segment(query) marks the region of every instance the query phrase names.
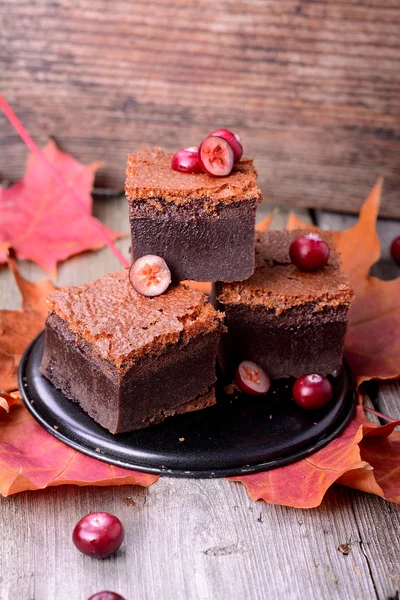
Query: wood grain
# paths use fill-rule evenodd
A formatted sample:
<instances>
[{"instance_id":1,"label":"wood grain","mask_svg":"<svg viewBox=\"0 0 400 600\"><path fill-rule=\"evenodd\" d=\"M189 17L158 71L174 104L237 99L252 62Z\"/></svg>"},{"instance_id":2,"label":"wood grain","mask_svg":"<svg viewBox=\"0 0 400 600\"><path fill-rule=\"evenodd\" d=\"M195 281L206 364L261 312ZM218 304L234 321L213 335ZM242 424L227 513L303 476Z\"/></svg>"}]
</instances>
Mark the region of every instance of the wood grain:
<instances>
[{"instance_id":1,"label":"wood grain","mask_svg":"<svg viewBox=\"0 0 400 600\"><path fill-rule=\"evenodd\" d=\"M0 544L2 560L2 581L0 595L1 600L47 600L51 598L85 600L96 591L107 589L119 592L128 600L233 600L298 599L304 596L324 600L360 599L365 600L386 599L395 595L398 584L398 562L400 558L396 535L399 525L399 513L382 501L338 487L330 491L321 507L310 512L257 503L249 499L243 486L220 480L180 480L164 478L148 490L128 486L120 488L78 488L65 486L32 493L28 492L1 501L4 528ZM125 541L117 556L98 562L79 554L70 540L72 527L81 516L93 510L104 510L117 514L127 529ZM336 549L341 543L349 543L352 551L346 557ZM377 571L372 578L371 568Z\"/></svg>"},{"instance_id":2,"label":"wood grain","mask_svg":"<svg viewBox=\"0 0 400 600\"><path fill-rule=\"evenodd\" d=\"M255 156L264 197L271 203L333 208L351 212L357 210L380 172L386 177L382 215L400 217L400 4L395 0L357 0L334 2L327 0L222 0L217 4L211 0L113 0L75 0L55 2L48 0L0 0L0 88L37 141L43 145L49 135L55 136L59 144L84 162L105 161L96 183L100 186L119 188L123 186L126 153L144 144L158 144L170 150L198 143L212 128L227 126L241 133L247 154ZM26 154L23 144L1 116L1 176L12 181L22 175Z\"/></svg>"},{"instance_id":3,"label":"wood grain","mask_svg":"<svg viewBox=\"0 0 400 600\"><path fill-rule=\"evenodd\" d=\"M395 597L400 587L399 508L377 498L338 486L329 491L321 507L311 510L298 510L252 501L241 484L218 480L189 480L162 478L148 490L130 486L107 488L64 486L0 499L0 600L86 600L93 593L106 589L119 592L128 600L272 600L310 598L321 600L385 600ZM102 561L93 560L80 554L70 540L73 526L85 513L102 509L116 514L125 524L126 539L118 555ZM62 285L86 282L118 267L114 257L108 250L78 256L61 265L58 284ZM109 226L121 231L128 230L125 198L95 202L95 214ZM15 309L18 299L9 271L3 268L0 272L1 306ZM22 271L31 278L36 280L43 275L38 267L23 262ZM271 225L280 229L285 223L287 211L281 211ZM336 549L345 542L351 545L350 555L345 556ZM128 252L129 238L118 241L123 252ZM304 210L298 216L305 220L311 219ZM261 206L260 219L268 209Z\"/></svg>"}]
</instances>

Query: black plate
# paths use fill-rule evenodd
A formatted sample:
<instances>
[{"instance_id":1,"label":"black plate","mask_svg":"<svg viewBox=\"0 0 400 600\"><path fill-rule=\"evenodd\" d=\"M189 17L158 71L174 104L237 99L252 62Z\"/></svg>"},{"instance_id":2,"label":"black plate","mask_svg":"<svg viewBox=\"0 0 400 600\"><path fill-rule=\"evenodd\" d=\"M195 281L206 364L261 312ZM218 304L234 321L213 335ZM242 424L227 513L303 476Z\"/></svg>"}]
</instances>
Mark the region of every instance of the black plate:
<instances>
[{"instance_id":1,"label":"black plate","mask_svg":"<svg viewBox=\"0 0 400 600\"><path fill-rule=\"evenodd\" d=\"M291 400L291 382L287 380L276 381L267 396L234 398L219 390L217 405L201 411L173 417L161 424L130 433L113 435L92 420L79 406L68 399L39 373L44 345L44 336L42 332L28 347L20 364L19 383L26 406L39 423L58 439L82 453L115 465L146 472L186 477L216 477L240 475L276 468L296 461L313 453L327 444L341 432L351 417L355 404L354 390L349 372L344 366L336 379L332 379L334 396L331 402L320 411L304 411Z\"/></svg>"}]
</instances>

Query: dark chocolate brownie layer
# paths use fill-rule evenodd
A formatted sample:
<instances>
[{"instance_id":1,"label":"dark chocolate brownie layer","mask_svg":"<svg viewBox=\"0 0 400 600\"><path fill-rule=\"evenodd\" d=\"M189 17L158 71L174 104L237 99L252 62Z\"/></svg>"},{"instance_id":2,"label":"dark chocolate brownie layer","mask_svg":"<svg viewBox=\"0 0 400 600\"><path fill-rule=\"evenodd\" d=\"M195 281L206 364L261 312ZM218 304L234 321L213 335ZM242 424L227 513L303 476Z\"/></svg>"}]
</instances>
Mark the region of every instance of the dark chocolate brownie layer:
<instances>
[{"instance_id":1,"label":"dark chocolate brownie layer","mask_svg":"<svg viewBox=\"0 0 400 600\"><path fill-rule=\"evenodd\" d=\"M172 286L164 295L154 298L146 298L136 293L129 284L128 269L107 276L86 286L62 289L49 298L49 314L46 324L45 349L40 371L70 399L79 403L88 414L114 434L137 429L162 420L169 415L199 409L214 403L215 362L221 327L222 315L214 310L202 293L183 286Z\"/></svg>"},{"instance_id":2,"label":"dark chocolate brownie layer","mask_svg":"<svg viewBox=\"0 0 400 600\"><path fill-rule=\"evenodd\" d=\"M127 168L126 193L129 202L132 245L132 262L146 254L154 254L163 257L171 269L173 280L178 281L190 279L198 281L228 281L241 280L250 276L254 270L254 229L257 204L262 198L256 183L256 173L251 160L241 160L229 176L220 178L204 174L190 174L174 171L171 167L172 153L167 153L157 148L143 148L139 152L129 155Z\"/></svg>"},{"instance_id":3,"label":"dark chocolate brownie layer","mask_svg":"<svg viewBox=\"0 0 400 600\"><path fill-rule=\"evenodd\" d=\"M75 335L60 318L53 314L48 319L46 326L45 351L41 366L41 372L70 399L77 403L96 421L113 433L120 433L146 427L151 424L163 421L167 416L200 409L215 403L214 385L216 380L215 371L215 360L219 338L219 331L200 335L185 344L181 342L167 347L157 356L146 356L134 363L126 373L122 374L105 359L100 359L93 350L93 346Z\"/></svg>"},{"instance_id":4,"label":"dark chocolate brownie layer","mask_svg":"<svg viewBox=\"0 0 400 600\"><path fill-rule=\"evenodd\" d=\"M291 376L297 377L310 372L317 372L326 375L340 368L347 322L347 314L353 293L346 276L339 269L340 259L334 248L333 236L323 232L323 236L331 246L331 255L328 265L317 273L304 273L291 264L288 253L290 241L305 233L303 229L291 232L281 231L257 234L256 245L256 269L252 277L243 282L227 283L216 283L214 293L220 307L226 309L228 334L223 337L220 354L224 371L232 376L240 361L246 359L256 361L275 378Z\"/></svg>"},{"instance_id":5,"label":"dark chocolate brownie layer","mask_svg":"<svg viewBox=\"0 0 400 600\"><path fill-rule=\"evenodd\" d=\"M130 215L130 222L132 238L132 262L147 254L162 256L169 266L174 280L214 281L219 278L228 281L248 278L254 271L254 231L257 199L219 206L212 215L204 210L196 200L181 207L159 200L165 210L160 211L142 202L136 204L132 209Z\"/></svg>"}]
</instances>

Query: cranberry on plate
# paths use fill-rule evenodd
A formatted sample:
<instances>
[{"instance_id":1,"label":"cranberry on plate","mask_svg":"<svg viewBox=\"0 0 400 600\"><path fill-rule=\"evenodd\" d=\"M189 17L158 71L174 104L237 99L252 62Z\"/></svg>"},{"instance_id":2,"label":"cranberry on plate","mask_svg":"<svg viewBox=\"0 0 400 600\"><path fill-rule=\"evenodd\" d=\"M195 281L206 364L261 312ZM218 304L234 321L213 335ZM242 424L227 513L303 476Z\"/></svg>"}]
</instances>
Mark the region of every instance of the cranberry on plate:
<instances>
[{"instance_id":1,"label":"cranberry on plate","mask_svg":"<svg viewBox=\"0 0 400 600\"><path fill-rule=\"evenodd\" d=\"M72 538L75 545L83 554L98 558L105 558L116 552L120 547L124 538L124 529L120 520L115 516L106 512L94 512L88 514L81 519L74 528Z\"/></svg>"},{"instance_id":2,"label":"cranberry on plate","mask_svg":"<svg viewBox=\"0 0 400 600\"><path fill-rule=\"evenodd\" d=\"M240 391L248 394L255 395L266 394L270 388L271 382L270 376L258 365L254 362L245 360L239 364L236 375L236 384Z\"/></svg>"},{"instance_id":3,"label":"cranberry on plate","mask_svg":"<svg viewBox=\"0 0 400 600\"><path fill-rule=\"evenodd\" d=\"M299 406L308 410L313 410L321 408L327 404L331 400L333 392L332 386L329 380L325 377L319 374L308 374L298 378L293 386L292 393L294 399Z\"/></svg>"}]
</instances>

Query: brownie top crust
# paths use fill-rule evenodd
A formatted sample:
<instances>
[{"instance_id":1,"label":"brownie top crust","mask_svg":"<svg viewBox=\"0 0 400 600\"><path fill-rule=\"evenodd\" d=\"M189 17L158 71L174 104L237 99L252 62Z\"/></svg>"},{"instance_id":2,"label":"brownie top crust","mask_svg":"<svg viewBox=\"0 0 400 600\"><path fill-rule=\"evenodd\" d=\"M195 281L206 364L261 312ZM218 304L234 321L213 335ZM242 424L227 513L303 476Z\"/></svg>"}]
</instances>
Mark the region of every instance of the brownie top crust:
<instances>
[{"instance_id":1,"label":"brownie top crust","mask_svg":"<svg viewBox=\"0 0 400 600\"><path fill-rule=\"evenodd\" d=\"M340 269L340 257L335 249L334 236L329 232L319 232L320 236L330 245L330 257L327 265L319 271L311 273L302 272L290 262L289 251L290 243L298 237L311 231L299 229L290 231L268 231L264 233L256 232L256 268L254 274L244 282L224 283L220 282L216 283L216 299L223 304L262 305L275 311L277 315L293 307L311 303L316 311L322 310L327 306L349 305L354 295L353 291L346 276Z\"/></svg>"},{"instance_id":2,"label":"brownie top crust","mask_svg":"<svg viewBox=\"0 0 400 600\"><path fill-rule=\"evenodd\" d=\"M253 200L262 201L261 193L257 186L257 173L251 159L243 159L235 165L233 171L226 177L214 177L204 173L196 174L189 174L176 171L171 168L171 162L173 154L156 147L144 147L138 151L128 155L125 189L128 200L147 200L155 203L157 199L182 204L195 200L208 200L215 204L221 203L226 204L246 200Z\"/></svg>"},{"instance_id":3,"label":"brownie top crust","mask_svg":"<svg viewBox=\"0 0 400 600\"><path fill-rule=\"evenodd\" d=\"M153 298L142 296L133 289L129 281L129 268L107 275L86 285L61 289L47 299L49 315L54 314L66 322L69 328L85 342L91 344L93 349L101 358L111 361L122 372L134 361L146 354L158 354L169 344L180 342L185 344L192 338L204 333L209 333L222 327L223 314L215 310L204 294L181 284L171 287L163 294Z\"/></svg>"}]
</instances>

